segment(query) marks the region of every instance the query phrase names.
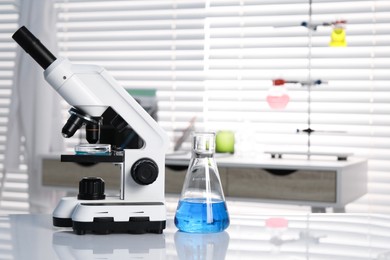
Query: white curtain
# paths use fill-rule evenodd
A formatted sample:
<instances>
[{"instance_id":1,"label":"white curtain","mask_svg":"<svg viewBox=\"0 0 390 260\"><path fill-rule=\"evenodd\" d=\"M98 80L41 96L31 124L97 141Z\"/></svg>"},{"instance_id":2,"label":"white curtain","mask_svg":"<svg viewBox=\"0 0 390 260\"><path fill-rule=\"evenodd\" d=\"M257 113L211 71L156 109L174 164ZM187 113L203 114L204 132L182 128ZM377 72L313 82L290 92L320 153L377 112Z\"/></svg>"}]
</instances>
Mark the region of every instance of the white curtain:
<instances>
[{"instance_id":1,"label":"white curtain","mask_svg":"<svg viewBox=\"0 0 390 260\"><path fill-rule=\"evenodd\" d=\"M63 150L63 141L61 135L61 124L60 97L43 78L43 70L31 57L20 48L18 48L14 73L14 85L12 91L12 101L8 126L5 160L5 172L17 171L23 162L27 164L28 170L28 176L30 211L34 213L50 212L62 194L51 190L44 189L41 184L41 164L40 155L52 152L59 152ZM20 0L20 15L19 24L27 27L53 54L57 55L56 23L57 17L52 0ZM25 149L20 150L24 145Z\"/></svg>"}]
</instances>

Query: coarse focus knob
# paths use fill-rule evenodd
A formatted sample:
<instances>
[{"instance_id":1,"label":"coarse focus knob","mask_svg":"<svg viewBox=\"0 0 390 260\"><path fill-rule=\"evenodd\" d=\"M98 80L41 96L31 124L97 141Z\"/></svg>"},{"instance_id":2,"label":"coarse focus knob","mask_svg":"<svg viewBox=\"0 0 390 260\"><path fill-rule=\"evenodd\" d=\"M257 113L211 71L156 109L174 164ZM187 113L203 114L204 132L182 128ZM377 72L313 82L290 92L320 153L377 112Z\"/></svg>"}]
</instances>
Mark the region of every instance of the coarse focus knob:
<instances>
[{"instance_id":1,"label":"coarse focus knob","mask_svg":"<svg viewBox=\"0 0 390 260\"><path fill-rule=\"evenodd\" d=\"M151 159L147 158L142 158L135 162L131 169L131 174L135 182L141 185L148 185L152 183L157 179L158 175L158 167L156 163Z\"/></svg>"},{"instance_id":2,"label":"coarse focus knob","mask_svg":"<svg viewBox=\"0 0 390 260\"><path fill-rule=\"evenodd\" d=\"M105 187L104 180L99 177L84 177L79 183L79 190L78 199L83 200L100 200L105 199L105 193L104 195Z\"/></svg>"}]
</instances>

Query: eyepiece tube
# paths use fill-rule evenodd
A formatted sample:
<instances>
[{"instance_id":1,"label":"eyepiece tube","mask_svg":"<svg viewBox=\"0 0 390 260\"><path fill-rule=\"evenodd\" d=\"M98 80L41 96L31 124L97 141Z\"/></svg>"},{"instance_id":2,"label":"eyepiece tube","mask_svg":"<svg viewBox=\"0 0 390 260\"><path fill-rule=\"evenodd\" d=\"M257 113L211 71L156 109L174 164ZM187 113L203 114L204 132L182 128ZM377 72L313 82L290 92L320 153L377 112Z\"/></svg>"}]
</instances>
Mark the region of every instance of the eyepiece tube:
<instances>
[{"instance_id":1,"label":"eyepiece tube","mask_svg":"<svg viewBox=\"0 0 390 260\"><path fill-rule=\"evenodd\" d=\"M24 25L13 34L12 38L31 56L44 70L52 64L56 59L56 57L29 31Z\"/></svg>"}]
</instances>

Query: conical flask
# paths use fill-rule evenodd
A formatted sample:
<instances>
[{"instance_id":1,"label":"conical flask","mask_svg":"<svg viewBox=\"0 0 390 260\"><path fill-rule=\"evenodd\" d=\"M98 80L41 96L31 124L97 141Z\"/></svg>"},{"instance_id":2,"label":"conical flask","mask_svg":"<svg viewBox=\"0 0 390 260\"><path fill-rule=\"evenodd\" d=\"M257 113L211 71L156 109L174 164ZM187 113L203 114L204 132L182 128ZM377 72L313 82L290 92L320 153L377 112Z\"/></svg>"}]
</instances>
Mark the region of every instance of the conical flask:
<instances>
[{"instance_id":1,"label":"conical flask","mask_svg":"<svg viewBox=\"0 0 390 260\"><path fill-rule=\"evenodd\" d=\"M180 231L192 233L211 233L220 232L226 229L229 225L229 216L225 201L219 174L217 166L214 158L215 148L215 133L192 133L192 157L186 175L181 195L176 212L175 219L175 225Z\"/></svg>"}]
</instances>

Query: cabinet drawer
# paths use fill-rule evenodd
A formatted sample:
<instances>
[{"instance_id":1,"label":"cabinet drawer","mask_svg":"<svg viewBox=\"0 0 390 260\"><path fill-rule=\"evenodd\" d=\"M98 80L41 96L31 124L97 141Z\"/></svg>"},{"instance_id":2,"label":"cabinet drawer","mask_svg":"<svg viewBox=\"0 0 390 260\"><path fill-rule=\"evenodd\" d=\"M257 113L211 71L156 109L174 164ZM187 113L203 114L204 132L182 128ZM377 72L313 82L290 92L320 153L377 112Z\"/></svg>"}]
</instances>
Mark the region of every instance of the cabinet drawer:
<instances>
[{"instance_id":1,"label":"cabinet drawer","mask_svg":"<svg viewBox=\"0 0 390 260\"><path fill-rule=\"evenodd\" d=\"M165 167L165 192L168 193L176 193L180 194L184 183L185 177L187 170L184 166L181 170L179 166L178 168Z\"/></svg>"},{"instance_id":2,"label":"cabinet drawer","mask_svg":"<svg viewBox=\"0 0 390 260\"><path fill-rule=\"evenodd\" d=\"M73 188L78 190L79 186L79 182L83 177L92 176L101 177L105 182L105 189L119 190L120 186L120 167L115 165L111 163L101 163L85 166L76 163L70 162L60 162L59 159L46 159L42 161L42 185L46 186L59 187Z\"/></svg>"},{"instance_id":3,"label":"cabinet drawer","mask_svg":"<svg viewBox=\"0 0 390 260\"><path fill-rule=\"evenodd\" d=\"M227 185L225 189L225 195L235 197L246 197L262 199L277 200L303 201L322 202L336 202L336 171L299 170L287 175L282 176L272 174L264 169L240 168L229 168L227 176Z\"/></svg>"},{"instance_id":4,"label":"cabinet drawer","mask_svg":"<svg viewBox=\"0 0 390 260\"><path fill-rule=\"evenodd\" d=\"M181 193L185 178L187 170L187 166L183 167L166 167L165 170L165 192L168 193ZM224 190L227 185L227 168L219 167L218 169L222 186Z\"/></svg>"}]
</instances>

